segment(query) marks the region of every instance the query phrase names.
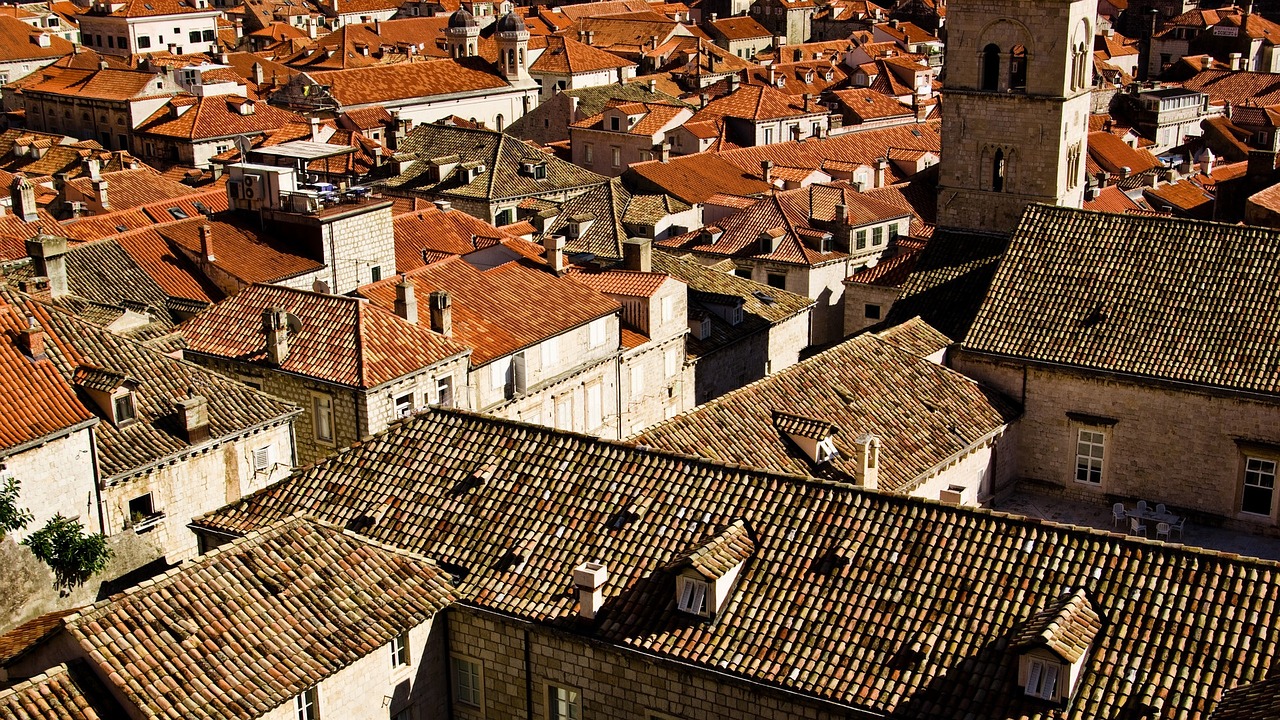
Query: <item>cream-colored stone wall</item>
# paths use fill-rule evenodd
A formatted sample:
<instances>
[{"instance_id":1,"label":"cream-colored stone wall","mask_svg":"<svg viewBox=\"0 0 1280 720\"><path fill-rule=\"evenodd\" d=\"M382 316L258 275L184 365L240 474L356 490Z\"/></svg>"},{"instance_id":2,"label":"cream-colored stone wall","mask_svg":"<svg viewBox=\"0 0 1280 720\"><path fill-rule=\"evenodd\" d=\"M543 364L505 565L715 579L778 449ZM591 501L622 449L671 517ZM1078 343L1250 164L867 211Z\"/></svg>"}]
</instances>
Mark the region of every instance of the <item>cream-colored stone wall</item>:
<instances>
[{"instance_id":1,"label":"cream-colored stone wall","mask_svg":"<svg viewBox=\"0 0 1280 720\"><path fill-rule=\"evenodd\" d=\"M294 468L291 427L287 421L273 427L265 428L233 441L219 444L196 452L176 463L162 466L148 473L104 485L102 493L107 534L134 532L128 510L130 500L150 493L153 511L166 513L166 518L138 534L151 536L152 542L162 549L167 560L173 562L195 556L197 548L196 536L186 527L192 518L223 506L286 477ZM272 463L266 470L254 471L253 451L269 446Z\"/></svg>"},{"instance_id":2,"label":"cream-colored stone wall","mask_svg":"<svg viewBox=\"0 0 1280 720\"><path fill-rule=\"evenodd\" d=\"M360 286L375 281L372 272L375 267L380 274L379 279L388 277L395 272L395 249L391 205L341 218L324 224L322 238L325 261L329 268L331 292L345 295Z\"/></svg>"},{"instance_id":3,"label":"cream-colored stone wall","mask_svg":"<svg viewBox=\"0 0 1280 720\"><path fill-rule=\"evenodd\" d=\"M473 407L485 412L494 412L505 417L512 404L524 409L540 406L541 402L532 403L528 402L547 385L554 384L569 375L593 374L602 365L612 365L616 368L616 356L620 342L619 315L613 314L603 318L605 330L603 342L593 348L591 344L590 323L573 328L537 346L532 346L512 355L474 367L472 371ZM525 394L513 404L508 397L506 385L494 379L494 374L511 364L511 369L505 373L508 378L514 377L514 355L523 353L526 371ZM545 356L549 362L544 365L543 344L555 344L555 352Z\"/></svg>"},{"instance_id":4,"label":"cream-colored stone wall","mask_svg":"<svg viewBox=\"0 0 1280 720\"><path fill-rule=\"evenodd\" d=\"M861 331L878 323L886 317L893 304L901 296L901 288L884 287L859 283L847 283L843 297L844 311L844 335L848 336ZM878 317L868 317L869 307L879 308Z\"/></svg>"},{"instance_id":5,"label":"cream-colored stone wall","mask_svg":"<svg viewBox=\"0 0 1280 720\"><path fill-rule=\"evenodd\" d=\"M533 720L546 720L548 684L580 691L580 717L595 720L631 720L654 717L687 718L733 718L737 720L784 720L788 719L823 720L849 717L848 712L831 712L794 696L711 672L683 666L537 626L523 626L494 615L456 605L448 611L450 652L481 660L484 708L473 708L454 701L452 711L456 720L471 720L527 717L531 705ZM532 687L532 698L525 688Z\"/></svg>"},{"instance_id":6,"label":"cream-colored stone wall","mask_svg":"<svg viewBox=\"0 0 1280 720\"><path fill-rule=\"evenodd\" d=\"M811 309L806 309L766 330L747 337L691 361L694 374L694 404L701 404L799 362L800 354L809 344L811 317Z\"/></svg>"},{"instance_id":7,"label":"cream-colored stone wall","mask_svg":"<svg viewBox=\"0 0 1280 720\"><path fill-rule=\"evenodd\" d=\"M15 540L20 541L42 527L56 514L79 518L88 532L100 531L99 505L93 451L92 429L84 428L22 452L0 458L0 488L10 476L20 484L19 507L26 508L34 516L25 529L12 532Z\"/></svg>"},{"instance_id":8,"label":"cream-colored stone wall","mask_svg":"<svg viewBox=\"0 0 1280 720\"><path fill-rule=\"evenodd\" d=\"M375 434L384 430L393 422L401 418L396 409L396 400L407 395L412 396L410 413L416 412L439 403L438 384L444 378L452 379L453 387L454 407L468 408L466 387L468 367L468 358L464 355L413 375L401 378L392 383L375 388L360 394L360 406L370 434Z\"/></svg>"},{"instance_id":9,"label":"cream-colored stone wall","mask_svg":"<svg viewBox=\"0 0 1280 720\"><path fill-rule=\"evenodd\" d=\"M958 487L961 505L974 506L987 501L1002 488L1012 481L1008 467L999 467L998 458L1000 453L1017 451L1013 441L1002 435L974 448L968 453L941 469L917 486L908 491L907 495L940 501L942 492Z\"/></svg>"},{"instance_id":10,"label":"cream-colored stone wall","mask_svg":"<svg viewBox=\"0 0 1280 720\"><path fill-rule=\"evenodd\" d=\"M1213 515L1234 526L1276 526L1280 518L1280 498L1273 498L1270 517L1239 513L1246 455L1280 461L1280 402L1255 397L1111 377L1099 374L1037 367L1004 362L962 351L952 351L949 363L958 370L1025 403L1024 416L1018 421L1017 464L1019 477L1059 488L1066 494L1103 501L1139 499ZM1075 480L1076 438L1081 428L1095 428L1105 436L1105 451L1101 484L1093 485Z\"/></svg>"},{"instance_id":11,"label":"cream-colored stone wall","mask_svg":"<svg viewBox=\"0 0 1280 720\"><path fill-rule=\"evenodd\" d=\"M693 407L692 366L686 366L683 335L668 337L665 341L649 343L623 355L621 362L621 406L620 415L621 437L632 436L655 424ZM668 356L676 358L674 364L669 363Z\"/></svg>"}]
</instances>

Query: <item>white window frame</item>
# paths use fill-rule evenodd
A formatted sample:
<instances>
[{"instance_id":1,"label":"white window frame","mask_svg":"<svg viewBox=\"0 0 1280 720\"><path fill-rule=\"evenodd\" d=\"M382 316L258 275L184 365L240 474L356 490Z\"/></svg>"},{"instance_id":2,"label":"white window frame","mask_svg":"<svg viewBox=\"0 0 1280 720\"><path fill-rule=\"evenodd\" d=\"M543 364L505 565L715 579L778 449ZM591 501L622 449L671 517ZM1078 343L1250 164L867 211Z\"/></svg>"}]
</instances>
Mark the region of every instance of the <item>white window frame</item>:
<instances>
[{"instance_id":1,"label":"white window frame","mask_svg":"<svg viewBox=\"0 0 1280 720\"><path fill-rule=\"evenodd\" d=\"M400 418L407 417L413 413L414 407L414 394L412 391L398 397L393 397L393 412L396 418ZM407 404L401 402L407 398Z\"/></svg>"},{"instance_id":2,"label":"white window frame","mask_svg":"<svg viewBox=\"0 0 1280 720\"><path fill-rule=\"evenodd\" d=\"M670 378L675 376L678 372L679 361L678 348L674 347L668 347L664 354L664 369L665 377Z\"/></svg>"},{"instance_id":3,"label":"white window frame","mask_svg":"<svg viewBox=\"0 0 1280 720\"><path fill-rule=\"evenodd\" d=\"M471 707L484 707L484 685L483 664L477 659L459 654L450 654L450 680L453 692L453 700L460 704ZM470 684L462 682L464 678L468 679Z\"/></svg>"},{"instance_id":4,"label":"white window frame","mask_svg":"<svg viewBox=\"0 0 1280 720\"><path fill-rule=\"evenodd\" d=\"M540 345L541 363L544 370L553 366L559 362L559 336L550 337Z\"/></svg>"},{"instance_id":5,"label":"white window frame","mask_svg":"<svg viewBox=\"0 0 1280 720\"><path fill-rule=\"evenodd\" d=\"M567 686L560 686L548 683L544 695L546 702L546 717L550 720L580 720L582 716L582 694L579 689Z\"/></svg>"},{"instance_id":6,"label":"white window frame","mask_svg":"<svg viewBox=\"0 0 1280 720\"><path fill-rule=\"evenodd\" d=\"M555 398L553 402L553 426L558 429L565 430L573 430L573 398L572 393L567 393Z\"/></svg>"},{"instance_id":7,"label":"white window frame","mask_svg":"<svg viewBox=\"0 0 1280 720\"><path fill-rule=\"evenodd\" d=\"M680 575L677 594L677 608L682 612L702 616L709 616L709 597L711 590L710 585L704 580L684 575Z\"/></svg>"},{"instance_id":8,"label":"white window frame","mask_svg":"<svg viewBox=\"0 0 1280 720\"><path fill-rule=\"evenodd\" d=\"M584 391L586 428L588 432L599 428L603 421L603 387L601 382L595 382L586 386Z\"/></svg>"},{"instance_id":9,"label":"white window frame","mask_svg":"<svg viewBox=\"0 0 1280 720\"><path fill-rule=\"evenodd\" d=\"M672 320L674 316L675 302L675 298L671 296L668 296L661 299L661 318L664 323Z\"/></svg>"},{"instance_id":10,"label":"white window frame","mask_svg":"<svg viewBox=\"0 0 1280 720\"><path fill-rule=\"evenodd\" d=\"M1060 682L1063 676L1063 668L1059 664L1039 659L1031 659L1029 662L1027 683L1024 687L1024 692L1029 696L1040 698L1046 700L1052 700L1055 696Z\"/></svg>"},{"instance_id":11,"label":"white window frame","mask_svg":"<svg viewBox=\"0 0 1280 720\"><path fill-rule=\"evenodd\" d=\"M312 408L313 434L318 443L326 445L334 445L336 441L336 430L334 426L335 415L334 410L334 401L331 395L320 393L312 393ZM328 436L321 432L321 414L327 415Z\"/></svg>"},{"instance_id":12,"label":"white window frame","mask_svg":"<svg viewBox=\"0 0 1280 720\"><path fill-rule=\"evenodd\" d=\"M410 666L411 662L411 658L409 642L409 632L405 631L393 637L389 643L389 647L391 654L392 669L402 669Z\"/></svg>"},{"instance_id":13,"label":"white window frame","mask_svg":"<svg viewBox=\"0 0 1280 720\"><path fill-rule=\"evenodd\" d=\"M591 348L597 348L605 345L607 338L607 331L606 318L600 318L591 322L588 327L589 339L589 344Z\"/></svg>"},{"instance_id":14,"label":"white window frame","mask_svg":"<svg viewBox=\"0 0 1280 720\"><path fill-rule=\"evenodd\" d=\"M644 375L643 366L639 364L635 364L630 367L630 392L633 397L642 395L644 391Z\"/></svg>"},{"instance_id":15,"label":"white window frame","mask_svg":"<svg viewBox=\"0 0 1280 720\"><path fill-rule=\"evenodd\" d=\"M1094 487L1101 486L1105 473L1106 463L1108 433L1105 429L1093 426L1076 427L1073 477L1076 483ZM1082 470L1086 473L1085 478L1081 479ZM1089 478L1096 474L1096 481ZM1097 455L1092 451L1097 448ZM1082 460L1086 463L1082 467Z\"/></svg>"},{"instance_id":16,"label":"white window frame","mask_svg":"<svg viewBox=\"0 0 1280 720\"><path fill-rule=\"evenodd\" d=\"M1254 456L1246 456L1244 480L1241 498L1241 513L1257 517L1269 517L1273 514L1275 506L1277 470L1277 463L1274 459ZM1268 513L1256 513L1244 509L1244 494L1251 488L1269 491ZM1264 484L1269 476L1270 482L1269 487ZM1251 483L1251 476L1255 482Z\"/></svg>"},{"instance_id":17,"label":"white window frame","mask_svg":"<svg viewBox=\"0 0 1280 720\"><path fill-rule=\"evenodd\" d=\"M314 686L302 692L294 698L294 707L296 720L319 720L321 716L319 710L318 687Z\"/></svg>"}]
</instances>

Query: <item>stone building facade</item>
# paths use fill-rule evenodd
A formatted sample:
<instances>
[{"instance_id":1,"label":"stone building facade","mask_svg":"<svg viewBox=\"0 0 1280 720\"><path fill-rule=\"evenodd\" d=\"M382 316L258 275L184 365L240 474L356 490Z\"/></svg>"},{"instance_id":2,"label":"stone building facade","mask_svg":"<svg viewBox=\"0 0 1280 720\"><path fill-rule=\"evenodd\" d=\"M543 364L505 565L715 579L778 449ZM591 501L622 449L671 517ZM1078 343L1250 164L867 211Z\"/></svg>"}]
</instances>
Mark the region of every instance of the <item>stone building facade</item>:
<instances>
[{"instance_id":1,"label":"stone building facade","mask_svg":"<svg viewBox=\"0 0 1280 720\"><path fill-rule=\"evenodd\" d=\"M1086 141L1092 82L1092 51L1097 0L987 0L957 4L949 9L947 24L947 77L942 100L955 120L944 124L937 225L976 230L1012 231L1026 204L1038 202L1079 207L1083 199Z\"/></svg>"}]
</instances>

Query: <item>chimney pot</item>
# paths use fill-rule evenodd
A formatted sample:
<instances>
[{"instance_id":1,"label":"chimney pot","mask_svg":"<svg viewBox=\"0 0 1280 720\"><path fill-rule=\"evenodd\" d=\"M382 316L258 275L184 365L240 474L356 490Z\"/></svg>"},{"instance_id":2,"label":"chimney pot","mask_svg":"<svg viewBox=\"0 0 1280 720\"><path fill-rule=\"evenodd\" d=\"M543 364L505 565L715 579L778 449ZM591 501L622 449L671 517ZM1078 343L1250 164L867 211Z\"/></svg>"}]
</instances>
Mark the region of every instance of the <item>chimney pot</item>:
<instances>
[{"instance_id":1,"label":"chimney pot","mask_svg":"<svg viewBox=\"0 0 1280 720\"><path fill-rule=\"evenodd\" d=\"M623 244L624 266L626 270L639 272L652 272L652 241L646 238L634 238L626 240Z\"/></svg>"},{"instance_id":2,"label":"chimney pot","mask_svg":"<svg viewBox=\"0 0 1280 720\"><path fill-rule=\"evenodd\" d=\"M771 171L773 163L769 160L762 160L760 164L761 168L763 181L767 183L771 183Z\"/></svg>"},{"instance_id":3,"label":"chimney pot","mask_svg":"<svg viewBox=\"0 0 1280 720\"><path fill-rule=\"evenodd\" d=\"M56 298L68 295L68 283L65 260L67 249L67 242L66 238L41 233L25 242L26 253L32 258L36 274L48 279L50 298Z\"/></svg>"},{"instance_id":4,"label":"chimney pot","mask_svg":"<svg viewBox=\"0 0 1280 720\"><path fill-rule=\"evenodd\" d=\"M286 312L279 308L269 308L263 311L264 332L266 336L266 349L267 359L270 364L277 366L283 365L289 353L288 324L288 317Z\"/></svg>"},{"instance_id":5,"label":"chimney pot","mask_svg":"<svg viewBox=\"0 0 1280 720\"><path fill-rule=\"evenodd\" d=\"M208 401L202 396L191 394L174 402L178 418L178 425L180 430L188 443L193 445L201 443L210 438L209 424Z\"/></svg>"},{"instance_id":6,"label":"chimney pot","mask_svg":"<svg viewBox=\"0 0 1280 720\"><path fill-rule=\"evenodd\" d=\"M879 454L881 443L880 439L873 434L867 433L855 440L856 452L856 463L859 485L864 488L873 490L878 489L878 476Z\"/></svg>"},{"instance_id":7,"label":"chimney pot","mask_svg":"<svg viewBox=\"0 0 1280 720\"><path fill-rule=\"evenodd\" d=\"M34 188L24 175L20 173L15 176L11 188L12 211L24 222L31 223L39 219L34 192Z\"/></svg>"},{"instance_id":8,"label":"chimney pot","mask_svg":"<svg viewBox=\"0 0 1280 720\"><path fill-rule=\"evenodd\" d=\"M429 297L431 330L447 337L452 337L451 298L447 291L439 290L431 293Z\"/></svg>"},{"instance_id":9,"label":"chimney pot","mask_svg":"<svg viewBox=\"0 0 1280 720\"><path fill-rule=\"evenodd\" d=\"M44 331L36 322L34 318L28 317L28 326L18 333L17 342L21 350L33 360L40 360L46 358L46 335Z\"/></svg>"},{"instance_id":10,"label":"chimney pot","mask_svg":"<svg viewBox=\"0 0 1280 720\"><path fill-rule=\"evenodd\" d=\"M548 264L554 272L559 273L565 269L565 259L564 254L565 240L561 235L546 234L543 241L545 258Z\"/></svg>"},{"instance_id":11,"label":"chimney pot","mask_svg":"<svg viewBox=\"0 0 1280 720\"><path fill-rule=\"evenodd\" d=\"M603 587L608 579L607 566L601 563L585 562L573 569L573 581L578 594L580 608L579 613L580 617L590 620L595 618L603 603Z\"/></svg>"},{"instance_id":12,"label":"chimney pot","mask_svg":"<svg viewBox=\"0 0 1280 720\"><path fill-rule=\"evenodd\" d=\"M402 274L400 280L396 287L396 298L394 306L395 314L410 323L414 324L418 323L418 313L414 288L413 284Z\"/></svg>"},{"instance_id":13,"label":"chimney pot","mask_svg":"<svg viewBox=\"0 0 1280 720\"><path fill-rule=\"evenodd\" d=\"M202 224L199 229L201 253L206 262L216 262L217 258L215 252L214 242L211 225L207 224Z\"/></svg>"}]
</instances>

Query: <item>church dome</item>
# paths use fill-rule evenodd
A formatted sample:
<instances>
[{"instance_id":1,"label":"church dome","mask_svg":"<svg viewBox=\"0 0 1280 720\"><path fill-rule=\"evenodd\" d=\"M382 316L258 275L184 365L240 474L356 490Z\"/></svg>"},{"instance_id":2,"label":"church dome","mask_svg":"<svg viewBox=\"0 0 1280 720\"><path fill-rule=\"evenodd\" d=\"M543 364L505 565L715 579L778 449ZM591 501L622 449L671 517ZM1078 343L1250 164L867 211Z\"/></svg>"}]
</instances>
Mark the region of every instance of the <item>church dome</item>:
<instances>
[{"instance_id":1,"label":"church dome","mask_svg":"<svg viewBox=\"0 0 1280 720\"><path fill-rule=\"evenodd\" d=\"M474 28L478 28L479 24L473 15L464 8L460 8L449 16L447 24L448 29Z\"/></svg>"},{"instance_id":2,"label":"church dome","mask_svg":"<svg viewBox=\"0 0 1280 720\"><path fill-rule=\"evenodd\" d=\"M502 16L496 23L496 32L500 33L521 32L526 31L527 28L523 20L518 14L513 11Z\"/></svg>"}]
</instances>

